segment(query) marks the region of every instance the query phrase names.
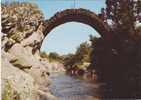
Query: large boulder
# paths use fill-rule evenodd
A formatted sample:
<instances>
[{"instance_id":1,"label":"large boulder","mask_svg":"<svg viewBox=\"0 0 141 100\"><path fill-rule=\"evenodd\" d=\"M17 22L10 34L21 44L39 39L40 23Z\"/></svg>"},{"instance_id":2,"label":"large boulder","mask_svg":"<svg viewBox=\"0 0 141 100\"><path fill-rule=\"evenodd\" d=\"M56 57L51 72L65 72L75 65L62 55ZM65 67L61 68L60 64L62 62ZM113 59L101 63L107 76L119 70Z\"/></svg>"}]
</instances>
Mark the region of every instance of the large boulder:
<instances>
[{"instance_id":1,"label":"large boulder","mask_svg":"<svg viewBox=\"0 0 141 100\"><path fill-rule=\"evenodd\" d=\"M30 75L23 71L13 66L9 61L10 60L6 58L8 57L2 54L2 94L3 100L35 100L35 98L34 98L36 93L35 92L36 88L34 80Z\"/></svg>"},{"instance_id":2,"label":"large boulder","mask_svg":"<svg viewBox=\"0 0 141 100\"><path fill-rule=\"evenodd\" d=\"M49 82L45 74L45 71L44 73L42 72L41 71L40 67L36 69L37 68L33 68L27 71L22 70L15 66L11 63L10 62L16 59L15 56L9 53L5 52L2 49L2 96L3 100L56 100L56 99L50 92L48 88ZM42 74L42 75L39 74L43 73Z\"/></svg>"},{"instance_id":3,"label":"large boulder","mask_svg":"<svg viewBox=\"0 0 141 100\"><path fill-rule=\"evenodd\" d=\"M47 77L48 77L46 68L43 66L39 60L39 59L36 58L32 53L32 47L26 46L28 47L23 47L22 45L17 43L18 44L13 45L11 49L9 49L9 53L13 55L14 55L16 60L11 63L14 65L14 66L19 68L29 73L35 80L37 82L40 84L44 83L46 82L47 84L48 80Z\"/></svg>"},{"instance_id":4,"label":"large boulder","mask_svg":"<svg viewBox=\"0 0 141 100\"><path fill-rule=\"evenodd\" d=\"M14 65L22 69L27 68L25 67L29 68L31 66L32 68L32 54L31 54L24 48L19 44L15 44L14 47L13 45L11 49L9 49L9 53L14 56L15 56L16 60L14 61L13 62Z\"/></svg>"}]
</instances>

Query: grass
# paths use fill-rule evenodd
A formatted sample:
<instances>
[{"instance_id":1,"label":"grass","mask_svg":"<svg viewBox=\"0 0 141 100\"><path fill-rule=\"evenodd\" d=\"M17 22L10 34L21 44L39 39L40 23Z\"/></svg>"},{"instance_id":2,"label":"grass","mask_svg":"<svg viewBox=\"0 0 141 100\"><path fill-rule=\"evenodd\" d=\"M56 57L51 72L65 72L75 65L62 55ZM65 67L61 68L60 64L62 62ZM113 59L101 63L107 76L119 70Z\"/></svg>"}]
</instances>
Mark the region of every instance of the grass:
<instances>
[{"instance_id":1,"label":"grass","mask_svg":"<svg viewBox=\"0 0 141 100\"><path fill-rule=\"evenodd\" d=\"M13 90L10 84L10 81L6 80L3 94L2 95L2 100L20 100L20 94L16 91Z\"/></svg>"}]
</instances>

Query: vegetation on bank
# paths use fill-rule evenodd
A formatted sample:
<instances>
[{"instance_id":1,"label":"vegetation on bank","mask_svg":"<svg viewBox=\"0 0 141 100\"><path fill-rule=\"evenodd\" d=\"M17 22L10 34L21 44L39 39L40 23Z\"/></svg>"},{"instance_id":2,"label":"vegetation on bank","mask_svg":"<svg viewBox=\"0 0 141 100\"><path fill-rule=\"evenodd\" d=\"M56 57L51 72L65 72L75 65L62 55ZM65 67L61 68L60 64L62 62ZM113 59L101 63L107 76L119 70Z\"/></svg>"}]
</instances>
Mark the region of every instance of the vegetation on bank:
<instances>
[{"instance_id":1,"label":"vegetation on bank","mask_svg":"<svg viewBox=\"0 0 141 100\"><path fill-rule=\"evenodd\" d=\"M4 91L2 95L2 100L20 100L20 94L16 91L13 90L11 85L10 81L6 80L5 82Z\"/></svg>"},{"instance_id":2,"label":"vegetation on bank","mask_svg":"<svg viewBox=\"0 0 141 100\"><path fill-rule=\"evenodd\" d=\"M63 63L63 56L62 56L55 52L51 52L48 54L45 52L40 52L40 55L41 57L46 59L50 62L55 62L55 61Z\"/></svg>"},{"instance_id":3,"label":"vegetation on bank","mask_svg":"<svg viewBox=\"0 0 141 100\"><path fill-rule=\"evenodd\" d=\"M27 31L28 30L32 30L32 32L35 31L36 27L38 27L39 23L44 20L43 14L39 9L37 5L35 4L33 4L25 2L12 2L8 3L6 2L2 4L2 23L3 29L2 27L2 32L7 33L8 36L11 37L15 34L14 33ZM11 27L13 27L16 29L11 29Z\"/></svg>"},{"instance_id":4,"label":"vegetation on bank","mask_svg":"<svg viewBox=\"0 0 141 100\"><path fill-rule=\"evenodd\" d=\"M141 2L140 0L134 1L136 0L106 0L106 8L102 8L102 13L100 14L102 17L105 24L108 24L108 20L109 20L113 21L110 24L112 30L112 34L116 35L115 36L114 39L110 45L104 39L100 38L99 38L95 41L92 40L92 47L95 49L92 51L91 62L91 68L95 69L100 81L103 81L111 85L112 89L112 93L110 94L114 97L123 98L136 98L141 97L141 31L141 27L137 27L137 23L141 23Z\"/></svg>"},{"instance_id":5,"label":"vegetation on bank","mask_svg":"<svg viewBox=\"0 0 141 100\"><path fill-rule=\"evenodd\" d=\"M86 63L90 63L90 59L91 51L92 51L89 43L85 42L83 43L81 43L80 46L79 46L74 54L69 54L64 56L64 65L65 65L67 70L74 69L72 68L76 69L74 68L80 69L84 69L85 70L87 66L83 66L85 62Z\"/></svg>"},{"instance_id":6,"label":"vegetation on bank","mask_svg":"<svg viewBox=\"0 0 141 100\"><path fill-rule=\"evenodd\" d=\"M6 41L5 46L5 51L7 51L11 48L13 44L18 43L19 43L24 39L29 37L34 32L37 30L40 24L40 23L44 21L44 17L42 12L41 12L36 4L33 4L25 2L3 2L1 6L1 16L2 32L2 41Z\"/></svg>"}]
</instances>

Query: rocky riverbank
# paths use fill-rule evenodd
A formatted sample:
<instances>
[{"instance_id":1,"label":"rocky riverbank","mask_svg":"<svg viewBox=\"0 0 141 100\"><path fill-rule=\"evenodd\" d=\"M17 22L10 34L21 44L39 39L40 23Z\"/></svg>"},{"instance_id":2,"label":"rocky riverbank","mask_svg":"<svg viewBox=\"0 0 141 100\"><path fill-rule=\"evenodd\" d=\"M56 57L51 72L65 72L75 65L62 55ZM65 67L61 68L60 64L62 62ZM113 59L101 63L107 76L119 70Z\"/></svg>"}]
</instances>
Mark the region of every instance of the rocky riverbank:
<instances>
[{"instance_id":1,"label":"rocky riverbank","mask_svg":"<svg viewBox=\"0 0 141 100\"><path fill-rule=\"evenodd\" d=\"M50 100L55 100L55 97L52 96L48 90L47 86L51 83L49 82L48 77L48 70L42 63L42 62L33 55L32 54L30 50L32 49L29 47L24 48L21 44L16 44L12 46L12 48L7 52L6 53L3 49L2 52L2 88L3 98L13 98L8 100L15 100L14 98L21 98L16 100L43 100L40 98L48 98ZM10 93L8 92L9 90L10 92ZM7 100L7 99L5 99L3 100ZM48 67L50 67L49 65Z\"/></svg>"},{"instance_id":2,"label":"rocky riverbank","mask_svg":"<svg viewBox=\"0 0 141 100\"><path fill-rule=\"evenodd\" d=\"M43 32L44 28L43 22L44 22L43 16L36 5L31 4L27 3L14 3L16 2L9 4L2 4L2 36L1 34L2 42L1 50L2 52L2 100L56 100L56 96L55 98L50 92L48 88L50 82L48 79L49 72L51 71L51 67L55 65L51 64L46 60L40 57L40 49L39 51L44 36Z\"/></svg>"}]
</instances>

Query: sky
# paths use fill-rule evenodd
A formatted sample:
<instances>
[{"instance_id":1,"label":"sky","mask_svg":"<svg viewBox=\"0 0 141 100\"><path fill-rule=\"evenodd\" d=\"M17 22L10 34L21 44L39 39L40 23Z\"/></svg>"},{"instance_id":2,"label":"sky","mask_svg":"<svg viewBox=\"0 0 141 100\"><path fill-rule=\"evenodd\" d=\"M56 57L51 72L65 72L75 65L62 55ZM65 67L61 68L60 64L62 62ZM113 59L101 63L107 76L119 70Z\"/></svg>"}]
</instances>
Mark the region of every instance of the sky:
<instances>
[{"instance_id":1,"label":"sky","mask_svg":"<svg viewBox=\"0 0 141 100\"><path fill-rule=\"evenodd\" d=\"M47 53L52 52L56 52L60 54L64 54L73 53L77 50L76 49L80 44L81 43L89 40L89 35L91 34L95 36L99 37L99 34L91 27L85 24L80 23L76 22L69 22L58 26L51 31L46 37L43 42L43 43L41 47L41 51L46 51ZM21 1L25 1L37 4L42 12L43 12L45 19L49 19L52 16L57 12L60 11L62 11L69 8L83 8L88 9L95 12L95 13L99 13L101 9L101 8L105 7L105 0L20 0ZM5 1L9 1L7 0L2 0Z\"/></svg>"}]
</instances>

